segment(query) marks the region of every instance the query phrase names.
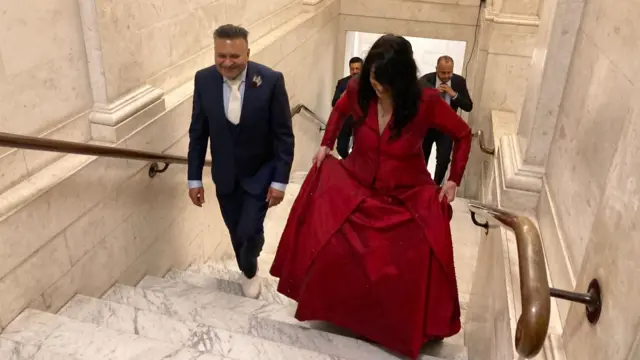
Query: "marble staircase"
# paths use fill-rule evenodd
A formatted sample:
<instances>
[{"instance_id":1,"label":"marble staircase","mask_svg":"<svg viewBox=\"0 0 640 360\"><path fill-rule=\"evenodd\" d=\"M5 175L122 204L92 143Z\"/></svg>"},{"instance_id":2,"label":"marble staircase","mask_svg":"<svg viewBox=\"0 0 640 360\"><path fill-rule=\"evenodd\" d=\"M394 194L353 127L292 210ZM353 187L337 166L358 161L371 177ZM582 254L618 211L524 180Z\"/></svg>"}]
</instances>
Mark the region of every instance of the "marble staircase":
<instances>
[{"instance_id":1,"label":"marble staircase","mask_svg":"<svg viewBox=\"0 0 640 360\"><path fill-rule=\"evenodd\" d=\"M234 260L230 258L192 265L185 269L172 269L163 277L146 276L134 287L116 283L100 299L77 294L56 314L30 309L26 310L4 329L0 336L0 359L17 360L89 359L104 360L203 360L308 359L381 360L402 358L374 344L361 340L346 331L321 322L299 322L294 317L296 303L276 292L277 280L267 275L279 238L298 185L293 185L282 205L269 212L266 223L267 242L260 258L260 274L264 289L259 299L243 298L238 278L240 274ZM456 243L456 260L459 265L458 273L464 319L477 247L480 235L467 218L465 201L459 200L454 203L454 222L452 226ZM469 356L461 333L440 343L426 345L420 359L468 360Z\"/></svg>"}]
</instances>

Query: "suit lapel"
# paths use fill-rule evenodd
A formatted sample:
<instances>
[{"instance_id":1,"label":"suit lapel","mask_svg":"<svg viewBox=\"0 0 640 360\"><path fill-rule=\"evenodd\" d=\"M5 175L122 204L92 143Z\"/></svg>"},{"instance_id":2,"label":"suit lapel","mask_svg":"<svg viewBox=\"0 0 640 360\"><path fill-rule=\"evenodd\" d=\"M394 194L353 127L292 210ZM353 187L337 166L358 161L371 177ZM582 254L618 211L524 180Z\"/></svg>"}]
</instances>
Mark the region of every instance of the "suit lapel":
<instances>
[{"instance_id":1,"label":"suit lapel","mask_svg":"<svg viewBox=\"0 0 640 360\"><path fill-rule=\"evenodd\" d=\"M433 76L428 79L432 87L433 85L434 89L436 85L436 75L434 72Z\"/></svg>"},{"instance_id":2,"label":"suit lapel","mask_svg":"<svg viewBox=\"0 0 640 360\"><path fill-rule=\"evenodd\" d=\"M227 121L226 114L224 106L223 89L223 79L221 74L217 70L213 76L212 93L213 98L214 118L218 121Z\"/></svg>"},{"instance_id":3,"label":"suit lapel","mask_svg":"<svg viewBox=\"0 0 640 360\"><path fill-rule=\"evenodd\" d=\"M240 122L240 127L242 128L244 123L245 123L255 117L251 113L251 104L253 104L257 94L259 88L253 86L253 81L254 77L259 76L253 63L249 61L247 68L244 90Z\"/></svg>"}]
</instances>

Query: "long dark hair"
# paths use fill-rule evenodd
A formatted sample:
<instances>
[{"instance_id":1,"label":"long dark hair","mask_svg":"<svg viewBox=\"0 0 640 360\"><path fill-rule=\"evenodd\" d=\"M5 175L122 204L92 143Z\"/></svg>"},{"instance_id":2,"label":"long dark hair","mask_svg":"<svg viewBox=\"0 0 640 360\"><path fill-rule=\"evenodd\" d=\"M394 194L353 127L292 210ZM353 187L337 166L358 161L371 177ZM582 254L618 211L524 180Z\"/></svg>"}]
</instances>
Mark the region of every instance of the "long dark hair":
<instances>
[{"instance_id":1,"label":"long dark hair","mask_svg":"<svg viewBox=\"0 0 640 360\"><path fill-rule=\"evenodd\" d=\"M417 77L418 70L410 42L403 37L390 34L382 36L374 43L365 59L359 78L358 103L363 115L359 122L363 122L366 118L370 103L376 96L375 91L371 84L370 77L371 70L375 71L375 79L381 84L390 90L394 109L394 119L391 125L392 137L398 137L405 126L417 115L421 93Z\"/></svg>"}]
</instances>

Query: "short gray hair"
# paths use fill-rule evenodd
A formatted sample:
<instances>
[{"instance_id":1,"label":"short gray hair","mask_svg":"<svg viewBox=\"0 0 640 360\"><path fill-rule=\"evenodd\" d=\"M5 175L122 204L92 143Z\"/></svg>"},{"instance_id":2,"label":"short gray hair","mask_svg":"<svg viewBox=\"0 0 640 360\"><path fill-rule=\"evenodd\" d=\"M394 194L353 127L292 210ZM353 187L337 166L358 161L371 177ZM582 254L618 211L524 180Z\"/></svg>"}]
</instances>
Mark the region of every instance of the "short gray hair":
<instances>
[{"instance_id":1,"label":"short gray hair","mask_svg":"<svg viewBox=\"0 0 640 360\"><path fill-rule=\"evenodd\" d=\"M244 28L240 26L230 24L226 24L219 27L215 30L213 35L215 39L224 39L233 40L241 38L248 42L248 38L249 32Z\"/></svg>"}]
</instances>

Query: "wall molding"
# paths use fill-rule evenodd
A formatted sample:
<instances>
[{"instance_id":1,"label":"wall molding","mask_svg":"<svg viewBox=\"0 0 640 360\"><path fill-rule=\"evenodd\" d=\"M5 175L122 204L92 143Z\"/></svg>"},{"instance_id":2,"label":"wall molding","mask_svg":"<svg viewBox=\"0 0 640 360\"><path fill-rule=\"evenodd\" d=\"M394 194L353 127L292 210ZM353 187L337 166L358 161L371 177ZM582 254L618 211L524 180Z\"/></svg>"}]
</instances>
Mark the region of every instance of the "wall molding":
<instances>
[{"instance_id":1,"label":"wall molding","mask_svg":"<svg viewBox=\"0 0 640 360\"><path fill-rule=\"evenodd\" d=\"M485 21L493 22L499 24L515 25L526 26L531 26L538 27L540 24L540 18L537 16L532 16L492 12L486 9L484 17Z\"/></svg>"},{"instance_id":2,"label":"wall molding","mask_svg":"<svg viewBox=\"0 0 640 360\"><path fill-rule=\"evenodd\" d=\"M545 253L545 257L550 274L551 286L566 290L574 290L576 286L576 280L574 268L570 258L563 230L556 209L555 203L545 178L543 181L543 187L541 192L536 215ZM571 303L560 299L556 300L562 324L564 325Z\"/></svg>"},{"instance_id":3,"label":"wall molding","mask_svg":"<svg viewBox=\"0 0 640 360\"><path fill-rule=\"evenodd\" d=\"M501 160L504 173L505 187L530 192L539 193L542 188L542 179L545 171L544 167L525 164L522 159L519 139L514 133L500 138L500 146L503 150Z\"/></svg>"},{"instance_id":4,"label":"wall molding","mask_svg":"<svg viewBox=\"0 0 640 360\"><path fill-rule=\"evenodd\" d=\"M534 214L540 195L540 190L542 186L542 177L541 170L534 167L526 166L522 163L518 142L515 134L508 134L500 137L498 150L495 159L496 167L498 172L496 175L500 202L500 206L512 210L529 214Z\"/></svg>"}]
</instances>

